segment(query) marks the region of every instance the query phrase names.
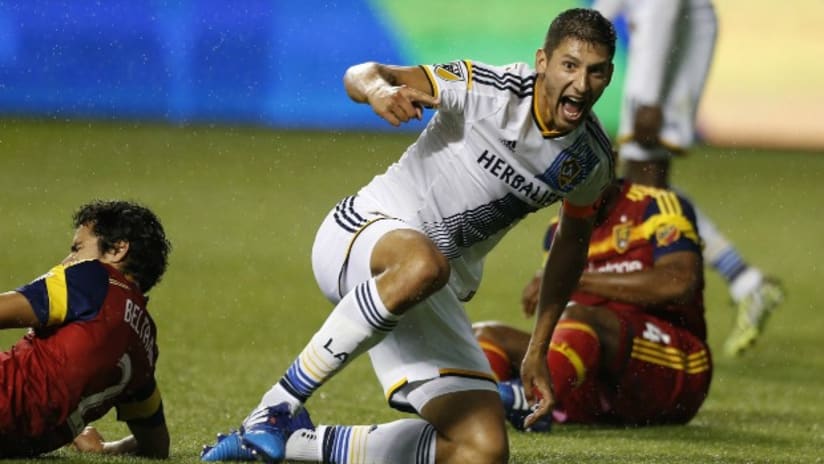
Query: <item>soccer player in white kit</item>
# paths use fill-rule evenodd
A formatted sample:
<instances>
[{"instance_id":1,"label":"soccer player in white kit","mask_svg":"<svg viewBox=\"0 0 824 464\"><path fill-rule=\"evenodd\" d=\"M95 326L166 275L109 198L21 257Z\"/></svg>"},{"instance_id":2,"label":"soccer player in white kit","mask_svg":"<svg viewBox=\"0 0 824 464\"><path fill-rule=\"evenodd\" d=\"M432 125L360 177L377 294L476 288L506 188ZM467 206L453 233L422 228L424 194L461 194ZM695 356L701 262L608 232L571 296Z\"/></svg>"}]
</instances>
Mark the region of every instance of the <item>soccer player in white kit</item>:
<instances>
[{"instance_id":1,"label":"soccer player in white kit","mask_svg":"<svg viewBox=\"0 0 824 464\"><path fill-rule=\"evenodd\" d=\"M355 102L368 103L378 115L395 126L421 116L422 106L437 108L437 113L400 160L358 192L338 203L320 226L313 249L313 268L321 291L337 306L283 376L262 398L259 406L245 419L241 431L224 436L201 456L208 461L251 458L250 450L271 463L284 459L331 463L507 463L509 450L502 405L489 364L477 343L462 303L472 297L480 283L484 257L511 227L529 213L563 200L560 225L549 253L531 345L522 365L522 381L531 394L535 388L541 395L529 422L550 413L554 402L545 355L554 327L581 275L600 194L615 176L610 142L591 109L612 78L615 32L610 22L594 10L570 9L558 16L550 26L543 47L536 51L535 70L522 63L499 67L466 60L414 67L392 66L370 62L350 67L343 78L347 93ZM420 416L375 426L312 426L304 405L315 390L356 356L367 350L390 405Z\"/></svg>"},{"instance_id":2,"label":"soccer player in white kit","mask_svg":"<svg viewBox=\"0 0 824 464\"><path fill-rule=\"evenodd\" d=\"M593 7L609 18L614 19L623 13L629 27L630 38L618 140L620 157L625 166L625 177L637 183L668 189L671 156L684 153L694 142L696 113L714 51L717 32L717 19L711 0L596 0ZM783 290L779 282L755 267L749 265L710 219L696 208L699 229L705 244L704 260L720 273L728 284L731 297L739 310L735 324L725 343L724 350L727 355L734 356L741 354L755 342L771 313L783 300Z\"/></svg>"}]
</instances>

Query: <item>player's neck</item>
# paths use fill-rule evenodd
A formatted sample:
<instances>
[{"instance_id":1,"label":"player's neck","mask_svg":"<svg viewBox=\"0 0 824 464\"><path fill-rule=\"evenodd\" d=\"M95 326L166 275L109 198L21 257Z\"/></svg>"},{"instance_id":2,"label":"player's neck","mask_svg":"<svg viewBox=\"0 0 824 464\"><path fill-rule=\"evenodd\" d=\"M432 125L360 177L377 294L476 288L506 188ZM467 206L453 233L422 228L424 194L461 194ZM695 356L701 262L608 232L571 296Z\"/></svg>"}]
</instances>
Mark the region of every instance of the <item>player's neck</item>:
<instances>
[{"instance_id":1,"label":"player's neck","mask_svg":"<svg viewBox=\"0 0 824 464\"><path fill-rule=\"evenodd\" d=\"M544 136L556 137L564 134L556 128L554 122L553 106L548 101L543 89L543 84L544 76L539 72L534 85L534 107L535 115L538 120L538 124Z\"/></svg>"}]
</instances>

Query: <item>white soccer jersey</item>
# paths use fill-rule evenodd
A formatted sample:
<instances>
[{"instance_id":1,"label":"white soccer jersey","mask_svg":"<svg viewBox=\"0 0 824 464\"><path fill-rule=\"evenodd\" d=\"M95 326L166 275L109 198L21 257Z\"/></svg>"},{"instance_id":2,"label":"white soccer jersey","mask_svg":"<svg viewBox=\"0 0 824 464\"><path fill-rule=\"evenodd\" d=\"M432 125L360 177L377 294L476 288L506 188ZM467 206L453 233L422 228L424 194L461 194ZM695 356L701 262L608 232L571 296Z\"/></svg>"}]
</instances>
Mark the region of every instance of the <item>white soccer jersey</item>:
<instances>
[{"instance_id":1,"label":"white soccer jersey","mask_svg":"<svg viewBox=\"0 0 824 464\"><path fill-rule=\"evenodd\" d=\"M400 219L425 232L451 261L453 272L451 283L460 294L472 294L479 284L483 258L508 230L527 214L565 198L575 205L592 205L612 178L614 169L610 141L595 116L591 115L575 130L562 136L553 136L537 113L534 95L536 73L523 63L500 67L465 60L445 64L422 66L430 80L435 96L440 98L440 107L418 139L384 174L377 176L358 193L380 205L381 213Z\"/></svg>"}]
</instances>

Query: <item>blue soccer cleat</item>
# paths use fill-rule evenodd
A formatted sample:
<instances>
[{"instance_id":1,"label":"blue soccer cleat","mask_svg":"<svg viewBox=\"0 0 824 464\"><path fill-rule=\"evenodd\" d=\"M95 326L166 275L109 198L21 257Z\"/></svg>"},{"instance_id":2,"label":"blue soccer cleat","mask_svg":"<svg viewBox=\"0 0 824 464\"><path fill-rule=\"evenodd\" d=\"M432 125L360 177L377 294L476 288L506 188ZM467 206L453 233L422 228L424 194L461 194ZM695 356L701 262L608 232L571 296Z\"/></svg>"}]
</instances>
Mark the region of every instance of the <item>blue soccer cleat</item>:
<instances>
[{"instance_id":1,"label":"blue soccer cleat","mask_svg":"<svg viewBox=\"0 0 824 464\"><path fill-rule=\"evenodd\" d=\"M218 434L216 443L213 445L205 445L200 456L202 461L212 462L219 461L252 461L256 459L251 450L243 446L241 438L241 432L237 431L231 431L228 435L224 434Z\"/></svg>"},{"instance_id":2,"label":"blue soccer cleat","mask_svg":"<svg viewBox=\"0 0 824 464\"><path fill-rule=\"evenodd\" d=\"M249 425L242 435L242 441L245 446L253 451L257 457L271 463L281 462L285 457L285 444L292 433L299 429L306 429L315 430L307 411L303 407L293 415L290 412L289 405L285 402L268 408L268 414L265 421Z\"/></svg>"},{"instance_id":3,"label":"blue soccer cleat","mask_svg":"<svg viewBox=\"0 0 824 464\"><path fill-rule=\"evenodd\" d=\"M518 430L529 432L547 432L551 431L552 421L551 417L543 417L535 423L529 428L524 428L524 421L533 411L526 399L523 386L520 379L506 380L498 383L498 391L504 406L506 418L511 425Z\"/></svg>"}]
</instances>

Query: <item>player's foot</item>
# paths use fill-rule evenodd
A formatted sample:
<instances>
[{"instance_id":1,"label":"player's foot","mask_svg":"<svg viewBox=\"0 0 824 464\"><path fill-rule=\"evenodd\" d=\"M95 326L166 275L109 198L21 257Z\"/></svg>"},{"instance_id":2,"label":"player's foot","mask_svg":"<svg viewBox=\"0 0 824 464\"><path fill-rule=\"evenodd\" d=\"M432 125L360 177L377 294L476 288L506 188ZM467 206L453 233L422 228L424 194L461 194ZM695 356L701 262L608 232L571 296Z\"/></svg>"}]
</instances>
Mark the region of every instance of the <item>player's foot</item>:
<instances>
[{"instance_id":1,"label":"player's foot","mask_svg":"<svg viewBox=\"0 0 824 464\"><path fill-rule=\"evenodd\" d=\"M550 431L552 423L551 417L544 417L527 429L524 426L524 419L531 414L532 410L526 399L522 382L518 379L499 382L498 387L499 394L503 403L507 419L513 427L520 431L535 432L546 432Z\"/></svg>"},{"instance_id":2,"label":"player's foot","mask_svg":"<svg viewBox=\"0 0 824 464\"><path fill-rule=\"evenodd\" d=\"M285 444L291 434L298 429L306 429L315 430L307 411L303 408L291 415L289 406L286 402L268 408L266 420L256 423L247 426L242 436L242 443L254 452L256 456L267 462L281 462L285 457Z\"/></svg>"},{"instance_id":3,"label":"player's foot","mask_svg":"<svg viewBox=\"0 0 824 464\"><path fill-rule=\"evenodd\" d=\"M724 345L725 354L732 357L740 355L753 345L761 334L770 315L784 300L784 291L781 284L777 279L765 276L759 286L737 303L738 311L735 324Z\"/></svg>"},{"instance_id":4,"label":"player's foot","mask_svg":"<svg viewBox=\"0 0 824 464\"><path fill-rule=\"evenodd\" d=\"M251 450L244 447L241 440L241 432L237 431L231 431L228 435L224 434L218 434L216 443L213 445L205 445L200 456L202 461L252 461L256 459Z\"/></svg>"}]
</instances>

